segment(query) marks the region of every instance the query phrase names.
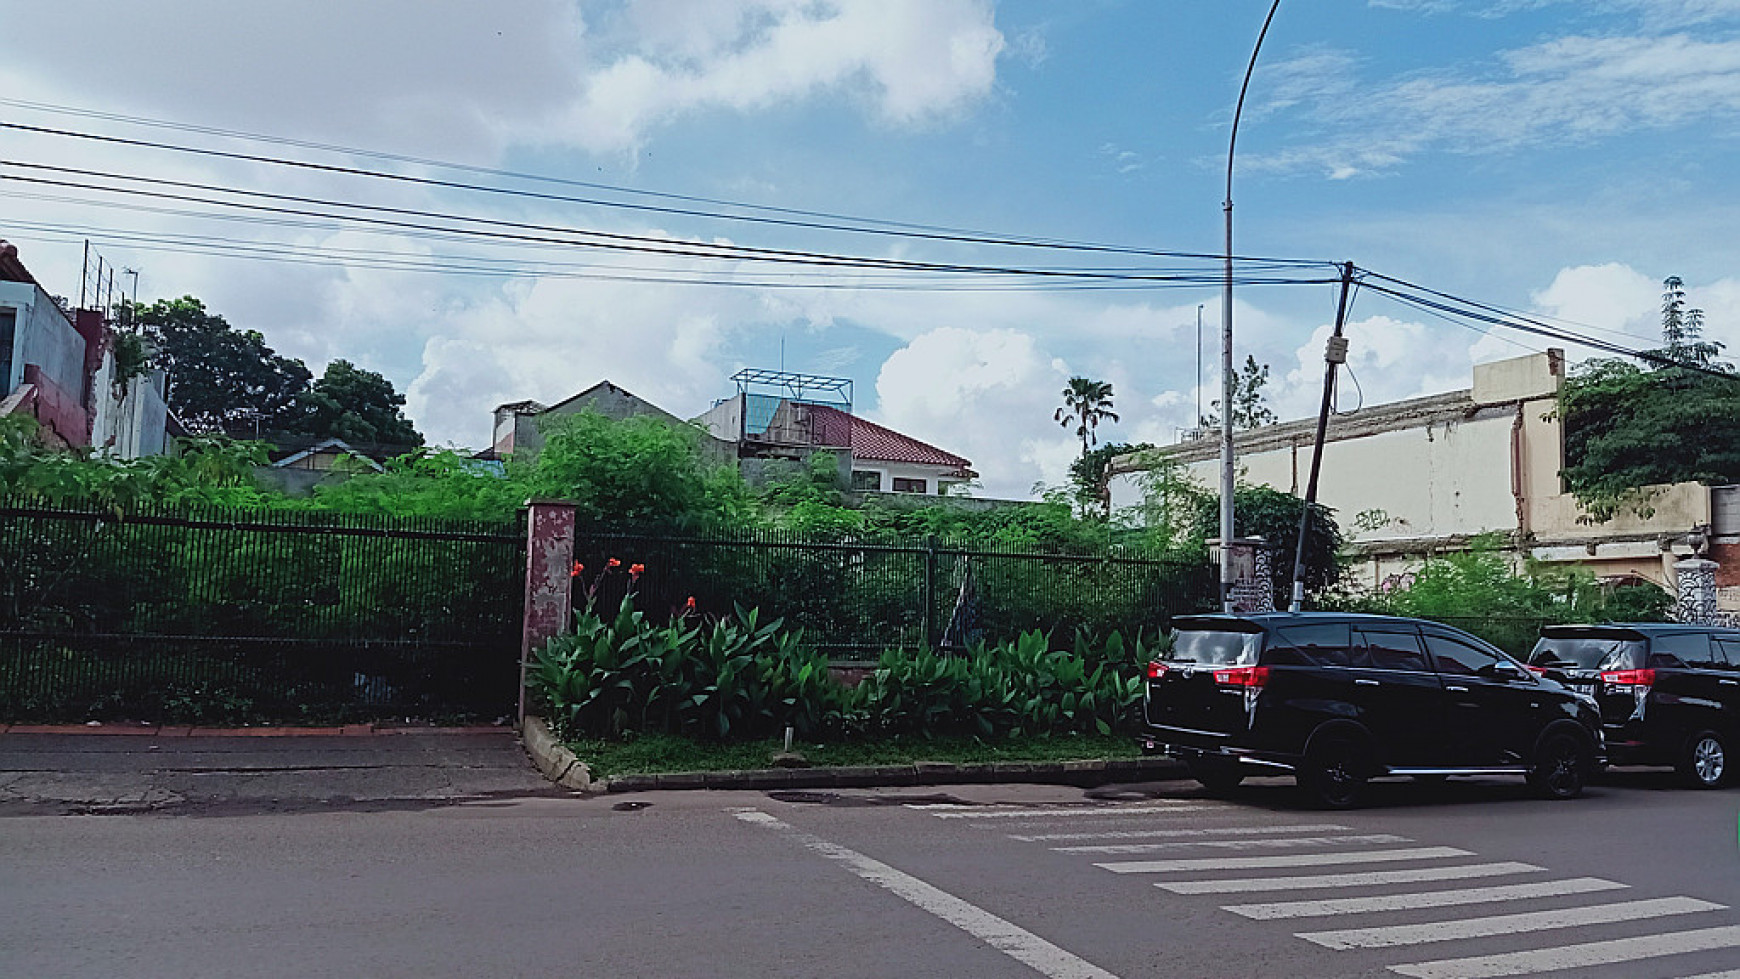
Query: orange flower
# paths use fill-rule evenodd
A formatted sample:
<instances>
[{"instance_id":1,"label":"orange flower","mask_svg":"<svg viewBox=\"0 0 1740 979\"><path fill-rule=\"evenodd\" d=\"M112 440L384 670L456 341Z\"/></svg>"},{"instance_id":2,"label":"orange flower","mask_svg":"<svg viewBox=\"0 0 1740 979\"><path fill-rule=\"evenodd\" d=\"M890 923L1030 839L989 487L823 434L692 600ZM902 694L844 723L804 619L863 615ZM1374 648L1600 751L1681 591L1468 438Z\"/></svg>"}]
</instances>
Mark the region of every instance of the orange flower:
<instances>
[{"instance_id":1,"label":"orange flower","mask_svg":"<svg viewBox=\"0 0 1740 979\"><path fill-rule=\"evenodd\" d=\"M692 596L690 596L685 603L685 611L694 611L696 607L696 599Z\"/></svg>"},{"instance_id":2,"label":"orange flower","mask_svg":"<svg viewBox=\"0 0 1740 979\"><path fill-rule=\"evenodd\" d=\"M571 578L578 577L584 573L584 565L579 562L574 562L571 569L570 576Z\"/></svg>"},{"instance_id":3,"label":"orange flower","mask_svg":"<svg viewBox=\"0 0 1740 979\"><path fill-rule=\"evenodd\" d=\"M643 564L637 563L630 566L629 573L632 578L637 578L643 574L645 569Z\"/></svg>"},{"instance_id":4,"label":"orange flower","mask_svg":"<svg viewBox=\"0 0 1740 979\"><path fill-rule=\"evenodd\" d=\"M613 569L619 567L621 563L619 559L613 557L608 559L607 566L608 568Z\"/></svg>"}]
</instances>

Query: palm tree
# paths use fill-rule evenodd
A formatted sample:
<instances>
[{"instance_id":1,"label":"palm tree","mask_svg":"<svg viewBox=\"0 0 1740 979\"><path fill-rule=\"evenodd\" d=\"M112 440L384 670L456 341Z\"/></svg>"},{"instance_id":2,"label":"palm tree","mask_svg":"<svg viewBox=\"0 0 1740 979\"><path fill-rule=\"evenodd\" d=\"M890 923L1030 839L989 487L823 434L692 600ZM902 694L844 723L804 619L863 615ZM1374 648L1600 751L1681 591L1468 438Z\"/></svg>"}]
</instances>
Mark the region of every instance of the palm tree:
<instances>
[{"instance_id":1,"label":"palm tree","mask_svg":"<svg viewBox=\"0 0 1740 979\"><path fill-rule=\"evenodd\" d=\"M1076 426L1076 434L1082 442L1082 454L1084 458L1089 454L1096 439L1096 427L1102 420L1119 421L1119 417L1113 410L1113 388L1111 382L1097 381L1085 377L1077 376L1071 378L1062 393L1064 404L1055 411L1054 418L1065 429Z\"/></svg>"}]
</instances>

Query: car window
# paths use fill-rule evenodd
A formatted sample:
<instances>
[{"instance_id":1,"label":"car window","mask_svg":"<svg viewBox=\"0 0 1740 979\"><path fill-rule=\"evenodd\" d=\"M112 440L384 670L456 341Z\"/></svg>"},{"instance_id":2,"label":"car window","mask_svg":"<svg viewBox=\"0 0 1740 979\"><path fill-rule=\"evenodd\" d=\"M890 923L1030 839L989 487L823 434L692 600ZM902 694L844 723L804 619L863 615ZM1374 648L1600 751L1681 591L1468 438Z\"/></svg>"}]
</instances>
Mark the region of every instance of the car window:
<instances>
[{"instance_id":1,"label":"car window","mask_svg":"<svg viewBox=\"0 0 1740 979\"><path fill-rule=\"evenodd\" d=\"M1621 637L1589 636L1571 637L1546 637L1539 640L1528 660L1532 665L1580 670L1621 670L1642 668L1645 664L1645 644L1640 640Z\"/></svg>"},{"instance_id":2,"label":"car window","mask_svg":"<svg viewBox=\"0 0 1740 979\"><path fill-rule=\"evenodd\" d=\"M1390 631L1363 628L1359 631L1364 639L1364 649L1370 668L1429 672L1418 634L1412 632Z\"/></svg>"},{"instance_id":3,"label":"car window","mask_svg":"<svg viewBox=\"0 0 1740 979\"><path fill-rule=\"evenodd\" d=\"M1442 636L1427 634L1425 638L1440 673L1477 676L1483 668L1493 667L1502 660L1493 653L1462 641Z\"/></svg>"},{"instance_id":4,"label":"car window","mask_svg":"<svg viewBox=\"0 0 1740 979\"><path fill-rule=\"evenodd\" d=\"M1322 665L1349 666L1350 627L1346 623L1294 625L1277 628L1275 634L1277 642L1297 650L1310 662Z\"/></svg>"},{"instance_id":5,"label":"car window","mask_svg":"<svg viewBox=\"0 0 1740 979\"><path fill-rule=\"evenodd\" d=\"M1173 648L1166 658L1171 660L1191 662L1216 666L1255 665L1262 638L1262 633L1191 629L1175 631Z\"/></svg>"},{"instance_id":6,"label":"car window","mask_svg":"<svg viewBox=\"0 0 1740 979\"><path fill-rule=\"evenodd\" d=\"M1740 638L1733 639L1722 639L1715 642L1724 659L1723 667L1730 670L1740 669Z\"/></svg>"},{"instance_id":7,"label":"car window","mask_svg":"<svg viewBox=\"0 0 1740 979\"><path fill-rule=\"evenodd\" d=\"M1704 633L1682 633L1654 636L1651 641L1651 666L1669 665L1658 661L1658 657L1671 657L1684 665L1696 668L1712 668L1714 664L1710 650L1709 637Z\"/></svg>"}]
</instances>

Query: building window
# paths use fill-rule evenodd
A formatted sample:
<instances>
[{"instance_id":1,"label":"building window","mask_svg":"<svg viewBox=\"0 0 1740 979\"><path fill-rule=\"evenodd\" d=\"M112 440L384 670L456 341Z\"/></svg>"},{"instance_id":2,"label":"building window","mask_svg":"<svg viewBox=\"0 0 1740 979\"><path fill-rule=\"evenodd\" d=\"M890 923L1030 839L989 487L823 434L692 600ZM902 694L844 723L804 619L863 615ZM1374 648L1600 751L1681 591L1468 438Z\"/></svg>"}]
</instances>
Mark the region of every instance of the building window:
<instances>
[{"instance_id":1,"label":"building window","mask_svg":"<svg viewBox=\"0 0 1740 979\"><path fill-rule=\"evenodd\" d=\"M11 309L0 310L0 398L10 393L12 362L15 344L16 324L16 312Z\"/></svg>"},{"instance_id":2,"label":"building window","mask_svg":"<svg viewBox=\"0 0 1740 979\"><path fill-rule=\"evenodd\" d=\"M899 493L914 493L923 494L927 492L927 481L923 479L915 479L895 477L893 481L893 491Z\"/></svg>"},{"instance_id":3,"label":"building window","mask_svg":"<svg viewBox=\"0 0 1740 979\"><path fill-rule=\"evenodd\" d=\"M882 473L878 471L860 471L854 470L852 474L852 480L851 484L854 491L880 491L881 487Z\"/></svg>"}]
</instances>

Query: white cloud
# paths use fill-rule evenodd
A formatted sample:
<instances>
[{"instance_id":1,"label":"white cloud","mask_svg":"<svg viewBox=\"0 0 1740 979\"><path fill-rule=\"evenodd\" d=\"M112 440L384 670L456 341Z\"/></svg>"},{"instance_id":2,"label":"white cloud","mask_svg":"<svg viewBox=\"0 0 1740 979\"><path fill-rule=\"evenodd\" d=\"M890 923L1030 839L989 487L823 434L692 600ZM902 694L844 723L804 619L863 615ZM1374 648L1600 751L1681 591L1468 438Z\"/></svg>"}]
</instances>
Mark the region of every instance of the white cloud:
<instances>
[{"instance_id":1,"label":"white cloud","mask_svg":"<svg viewBox=\"0 0 1740 979\"><path fill-rule=\"evenodd\" d=\"M829 5L802 0L714 0L710 3L673 5L669 0L630 2L617 22L601 22L593 61L584 72L583 94L563 126L562 137L597 152L633 150L649 130L682 114L713 109L747 111L808 98L828 90L847 90L868 102L886 125L923 125L950 115L991 92L1005 39L994 25L994 10L986 0L837 0Z\"/></svg>"},{"instance_id":2,"label":"white cloud","mask_svg":"<svg viewBox=\"0 0 1740 979\"><path fill-rule=\"evenodd\" d=\"M1740 116L1740 38L1677 33L1658 36L1564 36L1499 54L1497 63L1482 71L1416 73L1378 84L1358 79L1354 59L1344 52L1314 51L1269 69L1277 93L1267 105L1270 109L1296 107L1326 139L1242 160L1250 169L1279 171L1315 168L1335 179L1391 170L1406 159L1426 151L1471 154L1501 152L1540 144L1578 144L1616 133L1670 129L1698 122L1731 122Z\"/></svg>"},{"instance_id":3,"label":"white cloud","mask_svg":"<svg viewBox=\"0 0 1740 979\"><path fill-rule=\"evenodd\" d=\"M1077 446L1072 437L1049 421L1069 374L1067 366L1041 349L1033 336L1010 329L972 329L943 326L920 335L889 357L877 377L878 419L899 431L972 459L989 496L1024 498L1035 482L1062 483Z\"/></svg>"}]
</instances>

